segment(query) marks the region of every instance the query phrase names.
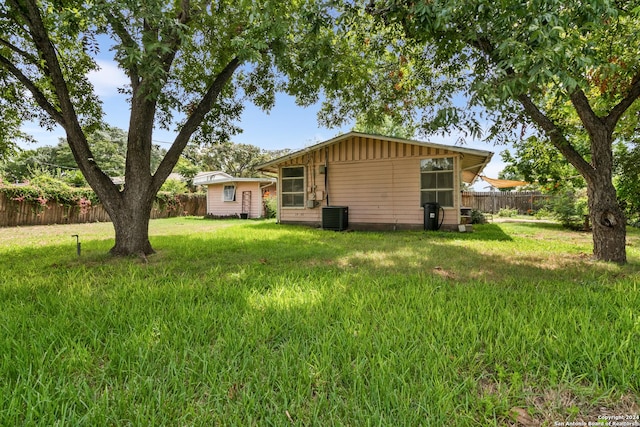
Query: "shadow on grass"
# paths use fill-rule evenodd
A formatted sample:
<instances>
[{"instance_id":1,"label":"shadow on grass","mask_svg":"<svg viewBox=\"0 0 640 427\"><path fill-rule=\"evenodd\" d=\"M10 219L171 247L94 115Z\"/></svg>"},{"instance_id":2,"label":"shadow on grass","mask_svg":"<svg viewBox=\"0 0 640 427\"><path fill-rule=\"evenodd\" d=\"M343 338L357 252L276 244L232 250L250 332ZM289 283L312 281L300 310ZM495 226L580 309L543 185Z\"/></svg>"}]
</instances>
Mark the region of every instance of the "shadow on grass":
<instances>
[{"instance_id":1,"label":"shadow on grass","mask_svg":"<svg viewBox=\"0 0 640 427\"><path fill-rule=\"evenodd\" d=\"M567 253L525 249L497 224L482 225L473 233L425 232L338 232L295 226L260 223L256 222L237 229L231 228L226 232L204 237L191 236L164 238L159 237L154 245L169 248L180 240L182 248L177 251L183 254L193 252L192 262L214 264L224 269L252 268L259 272L277 277L295 274L314 274L327 268L338 274L370 275L372 279L381 275L416 275L443 278L452 283L477 281L488 282L535 283L556 281L574 283L597 280L604 282L615 281L617 277L625 277L640 270L637 265L615 266L590 261L590 256L586 251Z\"/></svg>"},{"instance_id":2,"label":"shadow on grass","mask_svg":"<svg viewBox=\"0 0 640 427\"><path fill-rule=\"evenodd\" d=\"M400 278L410 276L444 281L450 284L468 284L473 282L531 284L543 282L570 283L614 283L640 271L637 265L616 266L591 262L586 253L552 254L543 251L521 250L509 234L496 224L479 225L474 233L428 232L356 232L348 233L261 222L239 222L238 226L202 235L153 236L151 240L158 253L145 260L134 257L123 260L106 255L111 243L108 239L83 242L83 256L77 258L73 244L21 249L5 251L2 271L4 275L55 275L66 270L82 269L99 270L104 274L117 274L119 268L132 270L145 269L145 275L163 274L163 281L169 281L174 277L184 280L208 280L208 275L215 274L236 283L251 275L260 275L267 287L298 277L331 274L334 278L354 275L374 280L386 276ZM519 224L523 226L557 230L554 224ZM83 271L75 273L81 279Z\"/></svg>"},{"instance_id":3,"label":"shadow on grass","mask_svg":"<svg viewBox=\"0 0 640 427\"><path fill-rule=\"evenodd\" d=\"M554 253L533 249L524 249L498 224L478 225L474 233L404 231L400 232L336 232L299 226L279 225L274 223L238 221L238 225L200 234L152 236L151 241L158 254L148 257L148 269L166 270L171 274L179 274L183 277L200 277L215 268L231 277L242 269L265 275L266 280L280 280L283 276L299 274L315 274L324 269L331 269L335 274L384 275L418 275L444 279L452 283L481 282L526 282L563 281L574 282L600 280L605 281L627 276L640 270L637 265L617 266L591 262L586 252ZM37 248L19 248L5 251L2 270L7 274L20 274L20 270L27 266L45 271L79 267L96 268L103 264L117 266L121 261L106 255L112 241L106 240L83 241L83 256L75 256L75 244L60 245ZM556 231L558 226L554 224L517 224L521 227ZM126 263L147 262L132 256Z\"/></svg>"},{"instance_id":4,"label":"shadow on grass","mask_svg":"<svg viewBox=\"0 0 640 427\"><path fill-rule=\"evenodd\" d=\"M497 224L486 224L474 225L476 232L468 233L460 233L456 231L352 231L350 230L339 232L331 230L323 230L319 228L311 228L301 225L283 225L272 223L255 222L252 226L252 228L264 230L277 230L285 227L291 230L314 230L321 231L328 234L346 234L353 233L363 235L384 235L393 236L399 234L404 234L424 236L424 238L443 239L477 240L488 241L504 241L513 239Z\"/></svg>"}]
</instances>

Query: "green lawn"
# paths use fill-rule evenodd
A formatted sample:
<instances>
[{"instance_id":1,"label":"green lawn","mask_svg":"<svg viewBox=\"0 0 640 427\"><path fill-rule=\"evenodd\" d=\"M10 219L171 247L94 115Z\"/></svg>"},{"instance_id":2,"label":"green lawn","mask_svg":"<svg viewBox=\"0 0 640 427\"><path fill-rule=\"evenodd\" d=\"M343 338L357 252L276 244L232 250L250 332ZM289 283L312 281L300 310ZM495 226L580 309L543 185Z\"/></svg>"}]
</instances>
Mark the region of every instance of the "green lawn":
<instances>
[{"instance_id":1,"label":"green lawn","mask_svg":"<svg viewBox=\"0 0 640 427\"><path fill-rule=\"evenodd\" d=\"M105 255L113 243L111 224L96 224L0 229L0 425L238 425L463 426L548 424L570 420L596 421L603 415L632 415L640 410L640 232L629 229L627 266L611 265L590 261L590 234L567 232L552 224L486 224L469 234L438 232L341 233L275 224L271 221L211 221L194 217L151 221L151 240L158 253L147 258L114 259ZM77 258L73 234L80 234L83 253Z\"/></svg>"}]
</instances>

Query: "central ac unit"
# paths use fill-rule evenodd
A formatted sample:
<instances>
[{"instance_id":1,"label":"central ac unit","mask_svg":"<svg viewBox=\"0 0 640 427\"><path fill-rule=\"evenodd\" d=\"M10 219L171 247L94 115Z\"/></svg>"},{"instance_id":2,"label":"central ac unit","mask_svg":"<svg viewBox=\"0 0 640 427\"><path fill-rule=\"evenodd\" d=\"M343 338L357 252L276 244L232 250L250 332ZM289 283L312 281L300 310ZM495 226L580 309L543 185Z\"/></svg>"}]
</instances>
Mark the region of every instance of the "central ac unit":
<instances>
[{"instance_id":1,"label":"central ac unit","mask_svg":"<svg viewBox=\"0 0 640 427\"><path fill-rule=\"evenodd\" d=\"M348 229L348 207L344 206L326 206L322 208L322 228L328 230L342 231Z\"/></svg>"}]
</instances>

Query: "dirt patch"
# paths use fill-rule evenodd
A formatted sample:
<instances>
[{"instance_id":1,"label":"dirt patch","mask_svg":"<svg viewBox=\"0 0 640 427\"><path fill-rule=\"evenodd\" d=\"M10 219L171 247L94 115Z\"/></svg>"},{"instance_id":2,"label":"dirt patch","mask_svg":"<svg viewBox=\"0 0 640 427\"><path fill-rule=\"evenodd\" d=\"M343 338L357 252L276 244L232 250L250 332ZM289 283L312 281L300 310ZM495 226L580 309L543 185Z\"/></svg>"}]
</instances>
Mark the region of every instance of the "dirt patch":
<instances>
[{"instance_id":1,"label":"dirt patch","mask_svg":"<svg viewBox=\"0 0 640 427\"><path fill-rule=\"evenodd\" d=\"M640 409L638 399L630 395L604 397L595 401L575 394L569 390L555 390L551 389L531 397L527 403L534 409L534 419L542 425L553 425L557 422L564 423L568 422L589 424L589 422L596 423L602 420L614 420L618 417L623 417L619 420L626 421L626 417L634 417L640 414Z\"/></svg>"},{"instance_id":2,"label":"dirt patch","mask_svg":"<svg viewBox=\"0 0 640 427\"><path fill-rule=\"evenodd\" d=\"M594 425L601 421L605 426L607 421L627 423L631 426L640 424L640 398L629 394L612 394L597 396L576 393L574 389L564 388L535 389L525 387L522 392L525 397L524 405L513 406L503 421L502 425L518 427L573 425ZM478 384L478 392L482 397L493 396L500 401L507 392L508 386L484 378Z\"/></svg>"}]
</instances>

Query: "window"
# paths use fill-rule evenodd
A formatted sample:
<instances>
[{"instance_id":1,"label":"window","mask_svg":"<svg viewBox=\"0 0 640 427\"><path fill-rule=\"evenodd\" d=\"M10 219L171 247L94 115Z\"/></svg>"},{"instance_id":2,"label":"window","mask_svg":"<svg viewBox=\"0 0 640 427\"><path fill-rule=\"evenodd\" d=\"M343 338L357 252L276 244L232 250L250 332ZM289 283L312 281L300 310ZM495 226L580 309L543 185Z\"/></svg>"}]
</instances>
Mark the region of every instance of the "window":
<instances>
[{"instance_id":1,"label":"window","mask_svg":"<svg viewBox=\"0 0 640 427\"><path fill-rule=\"evenodd\" d=\"M421 160L421 206L429 202L436 202L445 207L454 207L454 158L436 158Z\"/></svg>"},{"instance_id":2,"label":"window","mask_svg":"<svg viewBox=\"0 0 640 427\"><path fill-rule=\"evenodd\" d=\"M305 187L304 178L304 167L288 167L282 169L282 188L281 192L282 198L282 207L304 207L304 199L305 195L304 191Z\"/></svg>"},{"instance_id":3,"label":"window","mask_svg":"<svg viewBox=\"0 0 640 427\"><path fill-rule=\"evenodd\" d=\"M223 201L227 202L231 202L236 200L236 189L235 185L225 185L223 191Z\"/></svg>"}]
</instances>

